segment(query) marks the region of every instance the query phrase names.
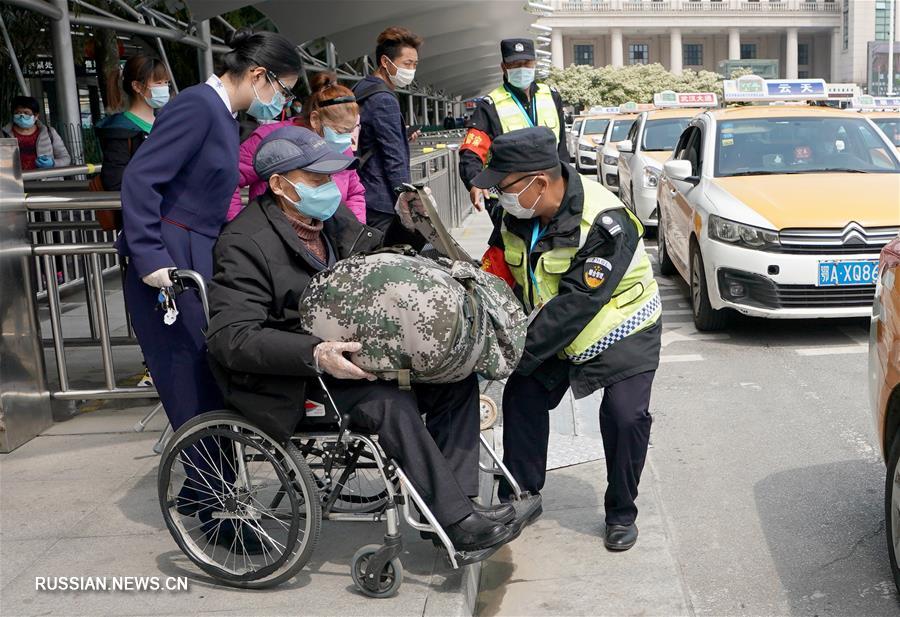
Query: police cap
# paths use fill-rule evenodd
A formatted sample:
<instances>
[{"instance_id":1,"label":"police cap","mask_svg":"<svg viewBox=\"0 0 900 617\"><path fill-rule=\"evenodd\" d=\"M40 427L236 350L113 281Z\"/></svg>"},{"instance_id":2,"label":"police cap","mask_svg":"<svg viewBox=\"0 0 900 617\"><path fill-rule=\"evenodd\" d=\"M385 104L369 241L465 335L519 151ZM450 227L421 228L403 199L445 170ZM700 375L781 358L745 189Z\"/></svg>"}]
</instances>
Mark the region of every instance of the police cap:
<instances>
[{"instance_id":1,"label":"police cap","mask_svg":"<svg viewBox=\"0 0 900 617\"><path fill-rule=\"evenodd\" d=\"M505 39L500 42L502 59L504 63L509 63L524 60L535 60L536 57L534 43L531 39L521 38Z\"/></svg>"},{"instance_id":2,"label":"police cap","mask_svg":"<svg viewBox=\"0 0 900 617\"><path fill-rule=\"evenodd\" d=\"M487 167L472 179L472 185L479 188L491 188L496 186L510 173L540 171L553 168L559 164L557 138L551 130L545 127L531 127L505 133L495 138L490 148Z\"/></svg>"}]
</instances>

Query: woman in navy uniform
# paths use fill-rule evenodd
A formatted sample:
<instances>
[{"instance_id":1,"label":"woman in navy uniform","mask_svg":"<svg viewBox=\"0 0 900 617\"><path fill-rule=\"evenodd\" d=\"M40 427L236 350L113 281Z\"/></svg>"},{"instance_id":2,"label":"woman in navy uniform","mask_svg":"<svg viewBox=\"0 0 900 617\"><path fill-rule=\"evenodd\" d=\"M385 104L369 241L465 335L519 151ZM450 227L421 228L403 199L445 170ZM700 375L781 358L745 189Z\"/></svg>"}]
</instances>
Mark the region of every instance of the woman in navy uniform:
<instances>
[{"instance_id":1,"label":"woman in navy uniform","mask_svg":"<svg viewBox=\"0 0 900 617\"><path fill-rule=\"evenodd\" d=\"M224 222L231 196L237 184L239 136L236 112L245 110L260 120L277 117L293 97L290 92L302 67L294 45L278 34L241 29L231 38L232 51L223 58L224 73L210 76L206 83L187 88L160 111L152 132L126 168L122 183L123 231L118 240L118 252L130 260L125 285L125 296L136 334L170 422L175 429L199 413L222 407L222 398L208 367L203 329L206 323L198 297L184 293L177 301L178 317L172 325L163 324L164 312L157 309L159 289L172 286L167 272L172 268L194 269L207 278L212 277L212 249Z\"/></svg>"}]
</instances>

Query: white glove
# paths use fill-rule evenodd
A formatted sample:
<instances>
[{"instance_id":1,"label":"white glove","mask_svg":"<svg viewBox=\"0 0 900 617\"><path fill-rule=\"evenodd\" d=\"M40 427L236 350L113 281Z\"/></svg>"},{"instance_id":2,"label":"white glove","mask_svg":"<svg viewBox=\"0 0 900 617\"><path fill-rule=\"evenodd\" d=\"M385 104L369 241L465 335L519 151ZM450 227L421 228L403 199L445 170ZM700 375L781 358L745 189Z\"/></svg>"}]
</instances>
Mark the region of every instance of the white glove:
<instances>
[{"instance_id":1,"label":"white glove","mask_svg":"<svg viewBox=\"0 0 900 617\"><path fill-rule=\"evenodd\" d=\"M406 229L411 231L415 229L415 224L413 218L413 212L422 217L428 217L424 205L419 198L417 192L404 192L399 195L394 207L395 211L400 218L402 224ZM430 198L432 194L430 187L425 187L424 191Z\"/></svg>"},{"instance_id":2,"label":"white glove","mask_svg":"<svg viewBox=\"0 0 900 617\"><path fill-rule=\"evenodd\" d=\"M344 353L354 353L360 351L362 347L361 343L357 342L325 341L316 345L314 352L314 359L317 369L321 370L338 379L366 379L370 381L377 380L376 376L361 369L345 357Z\"/></svg>"},{"instance_id":3,"label":"white glove","mask_svg":"<svg viewBox=\"0 0 900 617\"><path fill-rule=\"evenodd\" d=\"M159 269L143 277L142 280L146 285L156 288L172 287L172 282L169 276L169 272L172 268L170 267Z\"/></svg>"}]
</instances>

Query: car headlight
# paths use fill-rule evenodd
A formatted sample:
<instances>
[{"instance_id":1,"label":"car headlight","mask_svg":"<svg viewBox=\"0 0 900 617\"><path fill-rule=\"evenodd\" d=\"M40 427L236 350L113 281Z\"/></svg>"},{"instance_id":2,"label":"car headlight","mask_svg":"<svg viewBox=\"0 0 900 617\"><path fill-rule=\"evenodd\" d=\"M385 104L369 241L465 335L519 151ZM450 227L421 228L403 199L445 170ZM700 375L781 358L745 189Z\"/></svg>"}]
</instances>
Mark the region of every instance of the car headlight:
<instances>
[{"instance_id":1,"label":"car headlight","mask_svg":"<svg viewBox=\"0 0 900 617\"><path fill-rule=\"evenodd\" d=\"M604 154L602 160L603 164L613 166L617 166L618 162L618 156L611 155L607 154Z\"/></svg>"},{"instance_id":2,"label":"car headlight","mask_svg":"<svg viewBox=\"0 0 900 617\"><path fill-rule=\"evenodd\" d=\"M579 143L578 147L579 151L594 152L595 150L595 146L591 144Z\"/></svg>"},{"instance_id":3,"label":"car headlight","mask_svg":"<svg viewBox=\"0 0 900 617\"><path fill-rule=\"evenodd\" d=\"M743 246L750 249L766 250L780 247L779 236L776 231L754 227L719 217L715 215L709 215L708 232L710 238L719 241Z\"/></svg>"},{"instance_id":4,"label":"car headlight","mask_svg":"<svg viewBox=\"0 0 900 617\"><path fill-rule=\"evenodd\" d=\"M659 172L657 169L649 167L645 167L643 171L643 184L644 188L654 188L658 187L659 179Z\"/></svg>"}]
</instances>

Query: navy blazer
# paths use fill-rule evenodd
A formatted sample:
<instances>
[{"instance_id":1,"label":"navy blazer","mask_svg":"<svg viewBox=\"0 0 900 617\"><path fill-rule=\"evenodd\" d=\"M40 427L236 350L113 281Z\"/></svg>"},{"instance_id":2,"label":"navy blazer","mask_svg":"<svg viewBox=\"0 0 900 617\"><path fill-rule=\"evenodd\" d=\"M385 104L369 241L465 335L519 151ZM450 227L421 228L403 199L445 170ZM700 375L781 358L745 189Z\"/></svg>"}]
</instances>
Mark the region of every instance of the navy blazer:
<instances>
[{"instance_id":1,"label":"navy blazer","mask_svg":"<svg viewBox=\"0 0 900 617\"><path fill-rule=\"evenodd\" d=\"M128 164L123 177L121 190L123 221L123 231L117 242L119 254L129 257L140 278L165 267L192 268L208 278L212 277L212 249L225 219L230 200L238 184L239 129L237 120L230 114L215 90L206 83L186 88L161 110L147 139Z\"/></svg>"},{"instance_id":2,"label":"navy blazer","mask_svg":"<svg viewBox=\"0 0 900 617\"><path fill-rule=\"evenodd\" d=\"M366 190L366 209L393 214L396 198L393 189L402 184L410 181L410 149L403 117L397 97L393 92L377 92L362 102L360 110L360 132L358 140L358 152L372 152L371 156L358 171L360 179ZM361 95L370 88L384 83L377 76L367 76L354 87L355 94Z\"/></svg>"}]
</instances>

